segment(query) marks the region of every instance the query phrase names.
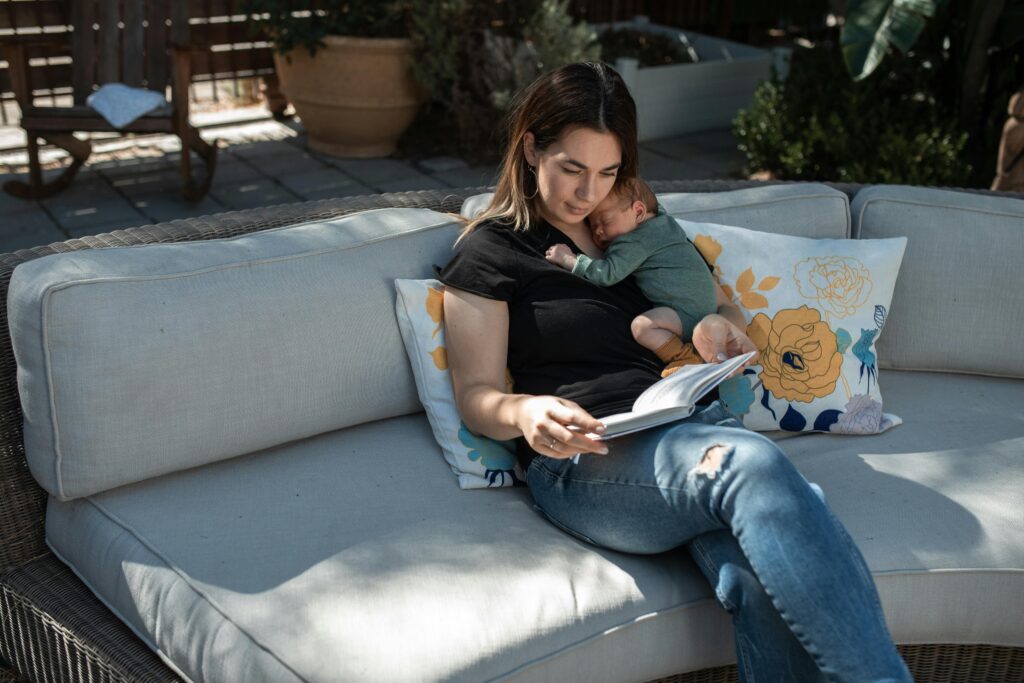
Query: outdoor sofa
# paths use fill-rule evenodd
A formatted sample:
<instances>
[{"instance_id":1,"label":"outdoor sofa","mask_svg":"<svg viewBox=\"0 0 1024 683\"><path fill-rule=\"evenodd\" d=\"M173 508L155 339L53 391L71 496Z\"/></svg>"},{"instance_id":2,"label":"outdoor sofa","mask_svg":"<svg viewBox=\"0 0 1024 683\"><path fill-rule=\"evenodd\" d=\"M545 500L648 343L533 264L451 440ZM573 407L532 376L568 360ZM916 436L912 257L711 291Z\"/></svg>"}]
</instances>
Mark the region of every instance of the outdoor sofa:
<instances>
[{"instance_id":1,"label":"outdoor sofa","mask_svg":"<svg viewBox=\"0 0 1024 683\"><path fill-rule=\"evenodd\" d=\"M557 530L535 512L526 489L460 490L426 422L394 315L394 278L427 278L448 259L459 225L448 218L482 188L327 200L208 216L88 237L0 256L0 287L15 322L0 340L0 540L0 654L28 679L42 681L412 681L735 681L731 623L684 550L657 556L630 556L598 549ZM879 355L884 406L905 424L875 436L810 435L786 439L782 447L808 480L817 483L864 553L875 578L892 634L919 681L1024 681L1024 274L1024 197L903 187L703 181L655 183L658 193L682 192L688 218L817 237L909 237ZM329 222L308 245L287 230L243 235L317 221ZM9 292L12 269L34 263L30 277ZM386 207L433 209L439 214L376 212L341 216ZM172 249L139 245L216 240Z\"/></svg>"}]
</instances>

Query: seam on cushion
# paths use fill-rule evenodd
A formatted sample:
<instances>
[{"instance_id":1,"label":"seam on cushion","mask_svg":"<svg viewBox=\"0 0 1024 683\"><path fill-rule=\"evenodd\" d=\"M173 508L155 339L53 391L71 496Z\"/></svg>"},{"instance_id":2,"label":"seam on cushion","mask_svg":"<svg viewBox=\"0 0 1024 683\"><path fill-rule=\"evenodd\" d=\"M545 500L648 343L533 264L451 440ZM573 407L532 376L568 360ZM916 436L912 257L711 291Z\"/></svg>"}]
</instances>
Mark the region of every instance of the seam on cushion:
<instances>
[{"instance_id":1,"label":"seam on cushion","mask_svg":"<svg viewBox=\"0 0 1024 683\"><path fill-rule=\"evenodd\" d=\"M55 284L47 286L42 295L41 318L40 326L42 331L43 355L53 434L54 461L57 495L61 500L69 500L64 488L62 473L63 456L55 395L55 385L52 372L53 368L48 331L49 310L53 293L79 285L102 283L119 283L144 282L184 278L226 270L287 261L342 252L388 240L400 235L408 235L448 225L453 221L445 221L426 226L420 226L411 230L340 247L271 258L218 265L184 273L150 276L105 277L92 278L68 283ZM136 245L141 247L154 245Z\"/></svg>"},{"instance_id":2,"label":"seam on cushion","mask_svg":"<svg viewBox=\"0 0 1024 683\"><path fill-rule=\"evenodd\" d=\"M928 569L924 568L914 569L905 569L883 570L871 571L874 576L892 576L926 574L976 574L980 573L997 574L1020 574L1024 575L1024 568L989 568L981 567L973 568L964 567L960 568L946 568Z\"/></svg>"},{"instance_id":3,"label":"seam on cushion","mask_svg":"<svg viewBox=\"0 0 1024 683\"><path fill-rule=\"evenodd\" d=\"M859 239L863 226L864 216L872 204L880 202L890 202L894 204L921 206L931 209L940 209L1007 217L1020 219L1024 214L1007 213L999 211L954 205L936 204L913 200L885 197L870 197L864 201L859 211L857 225L857 235Z\"/></svg>"},{"instance_id":4,"label":"seam on cushion","mask_svg":"<svg viewBox=\"0 0 1024 683\"><path fill-rule=\"evenodd\" d=\"M705 208L701 209L695 209L673 212L673 215L682 215L707 211L736 208L742 208L764 204L779 203L794 200L819 199L824 199L828 200L837 199L841 201L845 209L844 224L844 234L847 239L852 238L852 223L849 198L845 193L839 193L843 196L825 195L800 195L774 198L772 199L731 205L714 209Z\"/></svg>"},{"instance_id":5,"label":"seam on cushion","mask_svg":"<svg viewBox=\"0 0 1024 683\"><path fill-rule=\"evenodd\" d=\"M183 583L215 610L229 623L261 650L278 662L295 676L299 681L307 681L278 656L240 625L233 620L214 600L193 584L188 575L164 555L136 529L105 508L92 497L85 497L84 501L90 504L111 521L119 526L131 535L144 547L176 574Z\"/></svg>"},{"instance_id":6,"label":"seam on cushion","mask_svg":"<svg viewBox=\"0 0 1024 683\"><path fill-rule=\"evenodd\" d=\"M679 604L668 608L643 614L627 621L620 622L599 632L580 638L573 642L564 646L555 652L551 652L524 663L512 670L490 679L487 681L500 681L519 674L528 669L534 667L580 646L602 637L606 634L621 631L628 627L636 624L649 618L667 615L690 608L697 608L709 603L715 606L719 604L712 598L704 598ZM975 570L953 569L944 569L940 570L907 570L871 571L872 576L929 574L944 573L976 573L981 570L990 573L1024 573L1023 569L1013 569L997 570L987 569Z\"/></svg>"},{"instance_id":7,"label":"seam on cushion","mask_svg":"<svg viewBox=\"0 0 1024 683\"><path fill-rule=\"evenodd\" d=\"M63 460L59 427L56 407L55 390L56 385L53 381L47 320L49 307L49 297L44 293L43 301L40 310L41 319L40 324L41 329L47 394L50 412L50 421L53 432L54 465L55 469L57 496L62 499L67 498L63 488L62 465Z\"/></svg>"},{"instance_id":8,"label":"seam on cushion","mask_svg":"<svg viewBox=\"0 0 1024 683\"><path fill-rule=\"evenodd\" d=\"M492 678L486 679L488 681L500 681L521 673L580 646L601 638L608 634L618 632L651 618L668 615L691 608L697 608L709 605L720 608L714 598L700 598L643 614L617 623L601 630L580 638L554 651L524 663L511 670Z\"/></svg>"},{"instance_id":9,"label":"seam on cushion","mask_svg":"<svg viewBox=\"0 0 1024 683\"><path fill-rule=\"evenodd\" d=\"M903 372L926 372L940 374L968 375L978 377L991 377L999 379L1006 379L1017 380L1024 379L1024 375L994 374L996 373L957 369L959 370L953 370L946 368L901 367L885 364L887 365L879 365L879 370Z\"/></svg>"},{"instance_id":10,"label":"seam on cushion","mask_svg":"<svg viewBox=\"0 0 1024 683\"><path fill-rule=\"evenodd\" d=\"M192 679L184 673L156 643L144 632L140 632L129 620L125 619L119 610L110 603L92 587L91 583L85 578L73 564L69 562L61 552L46 537L45 542L56 557L68 567L101 603L112 613L131 631L145 643L151 650L155 652L166 665L189 683L193 683Z\"/></svg>"},{"instance_id":11,"label":"seam on cushion","mask_svg":"<svg viewBox=\"0 0 1024 683\"><path fill-rule=\"evenodd\" d=\"M62 291L76 286L100 283L123 283L183 279L195 276L261 265L298 260L313 257L338 253L376 244L399 236L410 235L420 231L450 225L450 221L403 232L380 237L352 244L254 260L247 260L215 265L187 272L155 275L106 276L87 278L74 281L48 285L42 295L48 298L53 292Z\"/></svg>"}]
</instances>

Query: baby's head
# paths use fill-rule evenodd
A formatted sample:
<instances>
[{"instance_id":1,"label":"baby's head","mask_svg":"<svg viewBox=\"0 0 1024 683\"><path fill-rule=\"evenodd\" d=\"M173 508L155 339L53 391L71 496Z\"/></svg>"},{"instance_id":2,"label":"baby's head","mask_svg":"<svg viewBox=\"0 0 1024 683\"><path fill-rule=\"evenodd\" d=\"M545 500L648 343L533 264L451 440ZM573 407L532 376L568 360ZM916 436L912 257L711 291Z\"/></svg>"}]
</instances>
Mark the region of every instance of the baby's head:
<instances>
[{"instance_id":1,"label":"baby's head","mask_svg":"<svg viewBox=\"0 0 1024 683\"><path fill-rule=\"evenodd\" d=\"M629 233L646 220L657 213L658 206L656 197L646 182L638 178L622 179L607 196L588 216L588 222L594 241L604 251L610 242L620 236Z\"/></svg>"}]
</instances>

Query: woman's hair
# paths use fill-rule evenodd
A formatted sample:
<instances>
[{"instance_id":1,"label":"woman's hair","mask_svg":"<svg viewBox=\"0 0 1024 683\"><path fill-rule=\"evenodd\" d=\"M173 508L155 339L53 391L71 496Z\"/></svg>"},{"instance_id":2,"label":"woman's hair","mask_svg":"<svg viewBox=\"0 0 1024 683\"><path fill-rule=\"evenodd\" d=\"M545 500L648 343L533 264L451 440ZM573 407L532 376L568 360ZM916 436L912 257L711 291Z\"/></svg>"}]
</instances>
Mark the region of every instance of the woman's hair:
<instances>
[{"instance_id":1,"label":"woman's hair","mask_svg":"<svg viewBox=\"0 0 1024 683\"><path fill-rule=\"evenodd\" d=\"M503 219L518 231L529 228L535 216L536 177L527 164L524 151L526 132L534 133L536 150L542 151L571 129L581 127L612 134L619 140L622 156L615 183L637 176L638 162L636 109L634 101L620 75L606 63L582 62L567 65L541 76L519 93L508 118L509 143L505 153L494 195L487 209L468 223L458 239L461 240L483 222L492 219Z\"/></svg>"}]
</instances>

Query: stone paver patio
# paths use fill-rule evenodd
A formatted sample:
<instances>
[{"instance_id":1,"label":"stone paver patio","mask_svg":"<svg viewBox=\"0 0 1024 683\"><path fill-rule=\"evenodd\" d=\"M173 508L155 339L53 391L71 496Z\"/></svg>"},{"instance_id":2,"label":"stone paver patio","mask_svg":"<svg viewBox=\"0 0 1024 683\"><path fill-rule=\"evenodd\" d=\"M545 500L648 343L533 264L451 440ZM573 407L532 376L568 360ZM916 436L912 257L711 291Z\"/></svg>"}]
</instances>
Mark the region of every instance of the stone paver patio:
<instances>
[{"instance_id":1,"label":"stone paver patio","mask_svg":"<svg viewBox=\"0 0 1024 683\"><path fill-rule=\"evenodd\" d=\"M178 170L180 144L174 136L100 139L94 142L94 153L67 191L43 201L25 201L0 192L0 253L140 225L235 210L317 199L376 193L491 185L495 174L494 166L474 166L458 158L438 157L415 161L396 159L342 159L311 153L300 122L277 122L257 109L246 121L196 121L205 140L218 140L221 147L211 192L198 203L189 204L180 196L181 178ZM737 178L743 161L729 130L713 130L641 144L641 174L649 180ZM0 151L0 183L15 177L24 179L27 157L23 150ZM48 179L61 172L56 169L45 172ZM55 154L43 154L44 163Z\"/></svg>"}]
</instances>

